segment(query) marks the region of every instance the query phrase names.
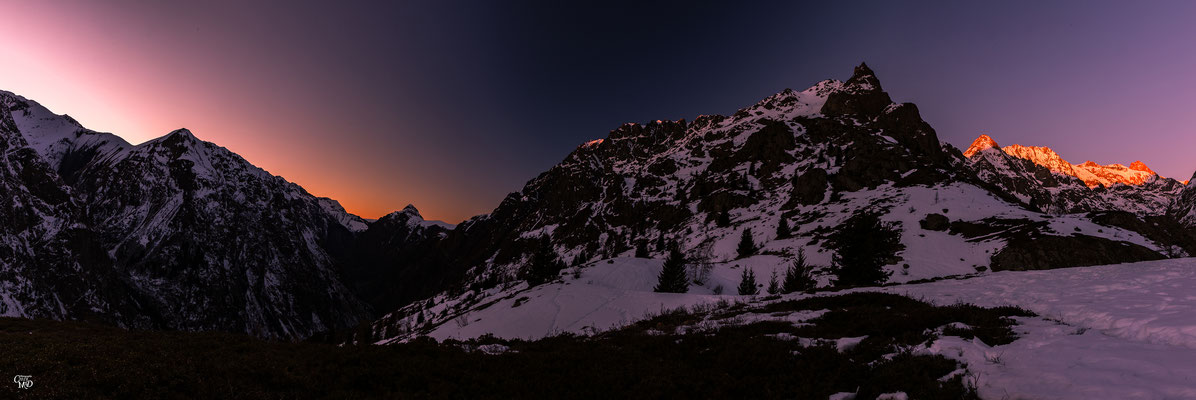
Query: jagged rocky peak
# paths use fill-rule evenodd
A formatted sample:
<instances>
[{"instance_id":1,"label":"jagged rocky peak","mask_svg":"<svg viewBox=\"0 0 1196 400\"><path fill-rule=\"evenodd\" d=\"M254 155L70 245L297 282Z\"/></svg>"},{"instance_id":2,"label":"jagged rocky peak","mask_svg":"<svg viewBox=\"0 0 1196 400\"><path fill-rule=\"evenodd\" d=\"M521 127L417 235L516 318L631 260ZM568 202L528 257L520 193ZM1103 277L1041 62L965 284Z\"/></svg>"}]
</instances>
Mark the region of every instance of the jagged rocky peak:
<instances>
[{"instance_id":1,"label":"jagged rocky peak","mask_svg":"<svg viewBox=\"0 0 1196 400\"><path fill-rule=\"evenodd\" d=\"M1146 172L1152 174L1157 174L1153 170L1149 168L1146 164L1139 160L1130 164L1129 169L1133 170L1138 171Z\"/></svg>"},{"instance_id":2,"label":"jagged rocky peak","mask_svg":"<svg viewBox=\"0 0 1196 400\"><path fill-rule=\"evenodd\" d=\"M845 83L847 87L855 87L861 90L870 90L881 91L883 90L879 81L874 72L863 62L853 70L853 76Z\"/></svg>"},{"instance_id":3,"label":"jagged rocky peak","mask_svg":"<svg viewBox=\"0 0 1196 400\"><path fill-rule=\"evenodd\" d=\"M832 92L828 96L820 112L827 116L853 115L876 116L884 112L892 102L888 94L884 92L876 75L866 64L862 63L854 69L852 77L846 81L840 89Z\"/></svg>"},{"instance_id":4,"label":"jagged rocky peak","mask_svg":"<svg viewBox=\"0 0 1196 400\"><path fill-rule=\"evenodd\" d=\"M969 148L963 153L964 157L971 157L975 154L982 151L993 148L1000 148L996 141L987 135L982 133L977 139L975 139Z\"/></svg>"}]
</instances>

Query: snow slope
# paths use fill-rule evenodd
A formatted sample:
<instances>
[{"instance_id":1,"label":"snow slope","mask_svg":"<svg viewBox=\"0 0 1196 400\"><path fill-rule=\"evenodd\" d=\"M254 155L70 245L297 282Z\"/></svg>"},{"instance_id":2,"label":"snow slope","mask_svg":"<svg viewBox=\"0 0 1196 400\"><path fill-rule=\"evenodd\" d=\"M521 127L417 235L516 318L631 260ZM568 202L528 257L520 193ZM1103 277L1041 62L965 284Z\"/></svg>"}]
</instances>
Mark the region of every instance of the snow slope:
<instances>
[{"instance_id":1,"label":"snow slope","mask_svg":"<svg viewBox=\"0 0 1196 400\"><path fill-rule=\"evenodd\" d=\"M1125 264L1031 272L1002 272L965 280L953 280L886 288L882 290L944 304L963 302L985 306L1014 305L1034 311L1043 318L1019 318L1022 338L1008 345L993 347L948 336L927 350L967 361L972 372L978 374L981 394L986 398L1086 399L1097 398L1196 398L1196 290L1196 259L1187 258Z\"/></svg>"},{"instance_id":2,"label":"snow slope","mask_svg":"<svg viewBox=\"0 0 1196 400\"><path fill-rule=\"evenodd\" d=\"M710 274L704 285L692 286L689 294L681 295L652 293L662 259L633 259L630 249L620 257L589 262L580 266L581 279L572 277L577 266L563 271L563 281L530 288L522 280L486 290L470 290L454 295L445 294L399 309L374 323L381 344L405 340L431 329L431 337L467 339L486 334L509 338L535 338L562 331L580 333L603 330L642 318L645 314L679 306L713 302L730 297L713 295L719 285L725 295L734 295L744 267L753 269L759 283L765 286L774 270L781 277L798 250L804 251L811 266L830 266L832 253L805 231L797 230L790 239L775 238L776 219L756 217L746 220L736 229L706 229L699 224L691 227L709 247L701 256L710 264ZM885 267L891 274L889 281L899 283L938 277L986 274L993 255L1006 245L1000 233L970 238L947 232L923 229L919 223L929 213L940 213L955 221L979 221L992 218L1028 221L1041 224L1043 233L1064 236L1077 233L1159 249L1160 245L1135 232L1111 226L1097 225L1082 214L1051 216L1013 206L970 184L954 184L930 187L920 186L898 188L891 185L845 194L839 203L802 207L801 212L823 215L803 225L807 231L819 226L836 226L859 210L874 208L886 210L881 219L898 224L902 229L900 261ZM760 248L758 255L738 260L736 253L740 229L751 229ZM761 203L759 212L750 208L744 213L768 216L769 203ZM829 285L830 275L824 270L815 270L822 286Z\"/></svg>"},{"instance_id":3,"label":"snow slope","mask_svg":"<svg viewBox=\"0 0 1196 400\"><path fill-rule=\"evenodd\" d=\"M734 289L725 276L716 277L705 287L700 286L691 288L692 293L682 294L656 293L652 290L662 265L660 260L625 258L597 262L582 268L579 276L572 275L572 271L566 271L563 282L529 288L525 283L507 291L493 290L480 296L486 307L464 311L455 309L462 302L441 297L432 300L437 304L422 311L426 318L438 325L427 335L440 340L449 338L468 339L490 334L498 337L532 339L558 332L591 333L625 325L640 319L651 312L703 303L715 302L720 298L735 297L714 295L711 288L720 285ZM395 336L378 343L383 344L409 339L409 336ZM406 325L413 325L418 316L412 315Z\"/></svg>"},{"instance_id":4,"label":"snow slope","mask_svg":"<svg viewBox=\"0 0 1196 400\"><path fill-rule=\"evenodd\" d=\"M983 306L1015 305L1039 313L1039 318L1017 318L1019 339L1007 345L991 347L979 341L947 336L917 351L939 354L967 362L969 380L976 383L983 398L1038 399L1155 399L1196 397L1196 306L1196 259L1191 258L1079 268L992 273L967 279L948 279L935 282L862 289L905 295L938 304L971 303ZM449 298L433 299L436 304L424 311L429 321L437 325L428 335L441 340L449 338L466 339L488 334L506 338L537 338L560 332L592 333L620 326L675 308L762 301L762 296L737 296L733 291L743 267L752 268L763 285L775 260L763 255L734 262L716 264L706 285L692 287L689 294L668 294L651 292L661 265L657 260L621 258L586 265L577 278L567 269L560 282L528 289L525 284L514 290L478 294L487 307L462 311L454 308L460 304ZM728 294L713 295L714 286L728 287ZM406 340L398 335L378 344ZM784 300L808 295L785 295Z\"/></svg>"}]
</instances>

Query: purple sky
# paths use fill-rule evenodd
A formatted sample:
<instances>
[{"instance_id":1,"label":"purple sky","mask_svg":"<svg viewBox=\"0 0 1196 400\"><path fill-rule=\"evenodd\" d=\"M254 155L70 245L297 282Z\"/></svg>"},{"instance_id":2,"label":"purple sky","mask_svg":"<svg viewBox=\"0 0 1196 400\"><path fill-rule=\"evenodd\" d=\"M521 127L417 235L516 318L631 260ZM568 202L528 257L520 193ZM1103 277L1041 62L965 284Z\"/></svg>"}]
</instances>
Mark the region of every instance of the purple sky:
<instances>
[{"instance_id":1,"label":"purple sky","mask_svg":"<svg viewBox=\"0 0 1196 400\"><path fill-rule=\"evenodd\" d=\"M1196 23L1196 2L998 2L994 4L941 2L836 2L832 5L754 4L699 2L658 3L460 2L179 2L93 1L0 2L0 88L25 95L94 129L116 133L136 144L183 126L320 195L338 199L351 211L372 219L414 202L426 216L454 222L494 208L504 195L557 162L581 142L601 137L623 122L729 114L785 88L803 89L824 78L845 79L861 60L871 65L895 100L915 102L942 139L963 149L981 132L1004 144L1049 145L1071 162L1125 163L1140 159L1164 176L1188 179L1196 166L1188 150L1196 144L1191 128L1196 127Z\"/></svg>"}]
</instances>

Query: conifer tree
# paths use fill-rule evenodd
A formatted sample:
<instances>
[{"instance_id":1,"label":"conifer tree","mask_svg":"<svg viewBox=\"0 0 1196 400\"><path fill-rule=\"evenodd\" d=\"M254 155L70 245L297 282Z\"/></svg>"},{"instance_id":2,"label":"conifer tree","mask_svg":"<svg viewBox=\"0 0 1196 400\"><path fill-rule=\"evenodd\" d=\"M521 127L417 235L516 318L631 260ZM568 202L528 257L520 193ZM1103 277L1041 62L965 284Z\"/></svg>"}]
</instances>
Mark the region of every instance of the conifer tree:
<instances>
[{"instance_id":1,"label":"conifer tree","mask_svg":"<svg viewBox=\"0 0 1196 400\"><path fill-rule=\"evenodd\" d=\"M638 258L649 258L648 244L646 240L640 240L637 244L634 257Z\"/></svg>"},{"instance_id":2,"label":"conifer tree","mask_svg":"<svg viewBox=\"0 0 1196 400\"><path fill-rule=\"evenodd\" d=\"M687 261L676 245L673 245L658 277L658 284L653 290L657 292L674 293L686 293L688 290L689 282L686 270Z\"/></svg>"},{"instance_id":3,"label":"conifer tree","mask_svg":"<svg viewBox=\"0 0 1196 400\"><path fill-rule=\"evenodd\" d=\"M781 293L781 287L778 281L778 276L777 272L774 268L771 273L771 274L767 291L769 294L773 295Z\"/></svg>"},{"instance_id":4,"label":"conifer tree","mask_svg":"<svg viewBox=\"0 0 1196 400\"><path fill-rule=\"evenodd\" d=\"M835 284L841 286L857 286L878 285L885 282L890 274L882 268L903 248L900 242L900 231L893 224L881 221L878 214L870 212L863 212L848 219L838 231L830 237L829 246L836 251L832 259L836 279Z\"/></svg>"},{"instance_id":5,"label":"conifer tree","mask_svg":"<svg viewBox=\"0 0 1196 400\"><path fill-rule=\"evenodd\" d=\"M758 291L756 279L754 272L751 268L744 267L741 277L741 282L739 283L738 290L739 295L754 295L758 294Z\"/></svg>"},{"instance_id":6,"label":"conifer tree","mask_svg":"<svg viewBox=\"0 0 1196 400\"><path fill-rule=\"evenodd\" d=\"M786 219L782 218L779 223L777 227L776 234L776 239L785 239L790 237L791 233L791 229Z\"/></svg>"},{"instance_id":7,"label":"conifer tree","mask_svg":"<svg viewBox=\"0 0 1196 400\"><path fill-rule=\"evenodd\" d=\"M752 237L751 230L746 228L742 233L740 241L737 250L739 257L744 258L755 254L757 250L756 246Z\"/></svg>"},{"instance_id":8,"label":"conifer tree","mask_svg":"<svg viewBox=\"0 0 1196 400\"><path fill-rule=\"evenodd\" d=\"M786 271L782 291L785 293L791 293L811 290L815 288L816 282L813 278L811 268L808 264L804 253L804 249L799 249L796 258L792 264Z\"/></svg>"},{"instance_id":9,"label":"conifer tree","mask_svg":"<svg viewBox=\"0 0 1196 400\"><path fill-rule=\"evenodd\" d=\"M565 266L559 259L548 238L540 238L540 242L532 256L526 271L526 280L531 286L535 286L559 277L559 273Z\"/></svg>"}]
</instances>

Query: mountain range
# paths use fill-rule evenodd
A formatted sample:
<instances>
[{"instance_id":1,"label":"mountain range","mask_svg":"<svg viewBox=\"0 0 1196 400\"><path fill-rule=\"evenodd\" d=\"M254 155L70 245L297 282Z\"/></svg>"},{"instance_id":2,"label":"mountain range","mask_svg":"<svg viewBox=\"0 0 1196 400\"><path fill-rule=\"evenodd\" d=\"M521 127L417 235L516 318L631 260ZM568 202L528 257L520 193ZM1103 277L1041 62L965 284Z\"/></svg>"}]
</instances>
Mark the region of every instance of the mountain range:
<instances>
[{"instance_id":1,"label":"mountain range","mask_svg":"<svg viewBox=\"0 0 1196 400\"><path fill-rule=\"evenodd\" d=\"M371 222L348 213L334 200L318 197L183 129L135 146L112 134L92 131L21 96L0 91L0 198L0 315L97 321L135 328L234 331L275 338L302 338L369 325L368 337L356 336L357 341L394 342L433 332L462 333L470 323L469 314L519 317L518 298L570 284L560 275L543 283L528 279L530 261L545 251L561 261L561 273L581 276L598 264L616 265L636 279L652 279L669 246L677 245L697 267L692 293L720 293L744 267L768 275L802 252L817 266L821 285L827 285L833 250L827 243L837 226L860 212L874 212L900 230L902 248L886 267L895 283L1004 270L1039 269L1139 261L1196 254L1196 186L1157 175L1141 162L1125 165L1071 164L1046 147L1002 146L983 134L965 152L941 142L914 104L893 102L872 70L861 63L847 81L827 80L799 92L787 89L728 116L705 115L689 120L623 124L603 138L580 145L560 162L505 198L493 211L452 226L425 221L413 205ZM746 234L759 248L744 257L736 247Z\"/></svg>"}]
</instances>

